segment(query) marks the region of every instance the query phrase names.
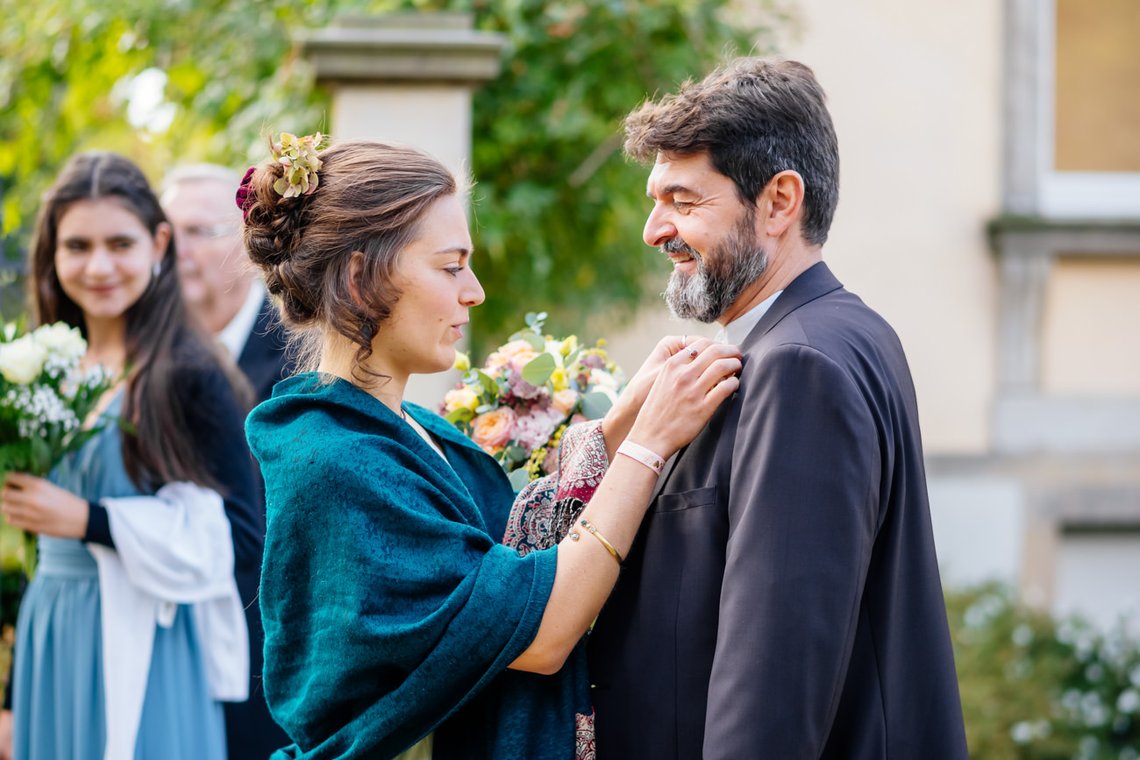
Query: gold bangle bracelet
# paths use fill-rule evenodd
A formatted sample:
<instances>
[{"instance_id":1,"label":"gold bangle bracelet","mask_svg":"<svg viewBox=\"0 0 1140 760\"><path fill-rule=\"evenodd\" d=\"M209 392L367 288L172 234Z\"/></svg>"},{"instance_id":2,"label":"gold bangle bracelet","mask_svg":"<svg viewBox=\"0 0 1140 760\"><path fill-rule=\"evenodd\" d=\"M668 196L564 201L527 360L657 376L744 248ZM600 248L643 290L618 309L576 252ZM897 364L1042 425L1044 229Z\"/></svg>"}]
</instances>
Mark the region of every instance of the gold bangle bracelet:
<instances>
[{"instance_id":1,"label":"gold bangle bracelet","mask_svg":"<svg viewBox=\"0 0 1140 760\"><path fill-rule=\"evenodd\" d=\"M598 531L596 527L585 518L581 518L579 522L582 527L597 539L615 560L620 567L623 563L623 557L613 545Z\"/></svg>"}]
</instances>

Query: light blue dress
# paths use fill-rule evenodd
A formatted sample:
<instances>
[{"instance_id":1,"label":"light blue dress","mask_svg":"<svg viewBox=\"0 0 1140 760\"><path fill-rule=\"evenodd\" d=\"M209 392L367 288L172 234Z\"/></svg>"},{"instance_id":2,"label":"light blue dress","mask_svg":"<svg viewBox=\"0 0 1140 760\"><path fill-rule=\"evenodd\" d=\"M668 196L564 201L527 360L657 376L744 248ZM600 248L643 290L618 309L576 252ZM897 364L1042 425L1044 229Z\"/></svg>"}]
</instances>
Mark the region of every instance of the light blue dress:
<instances>
[{"instance_id":1,"label":"light blue dress","mask_svg":"<svg viewBox=\"0 0 1140 760\"><path fill-rule=\"evenodd\" d=\"M103 760L105 729L99 581L95 560L82 541L41 536L37 570L21 604L17 626L13 698L14 722L13 747L15 760ZM224 760L226 756L222 705L210 698L198 640L189 606L180 606L171 629L157 627L152 658L134 758L138 760ZM123 466L118 428L111 424L52 472L49 480L88 500L140 495ZM110 405L108 413L117 417L121 394Z\"/></svg>"}]
</instances>

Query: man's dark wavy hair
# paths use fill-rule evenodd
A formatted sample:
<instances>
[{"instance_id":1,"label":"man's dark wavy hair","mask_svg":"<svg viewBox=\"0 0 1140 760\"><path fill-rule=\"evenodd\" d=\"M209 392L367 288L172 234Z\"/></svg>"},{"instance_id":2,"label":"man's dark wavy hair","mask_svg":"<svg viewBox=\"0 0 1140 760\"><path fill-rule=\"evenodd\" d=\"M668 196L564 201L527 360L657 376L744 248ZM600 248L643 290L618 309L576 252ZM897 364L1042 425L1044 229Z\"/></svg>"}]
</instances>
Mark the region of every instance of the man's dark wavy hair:
<instances>
[{"instance_id":1,"label":"man's dark wavy hair","mask_svg":"<svg viewBox=\"0 0 1140 760\"><path fill-rule=\"evenodd\" d=\"M803 235L808 244L821 245L826 241L838 199L839 163L837 140L823 91L810 68L798 62L771 58L741 58L712 72L700 82L685 82L677 93L644 104L625 119L625 152L637 161L651 162L657 153L688 155L707 151L715 169L734 181L742 203L753 204L765 186L781 171L794 170L802 176L805 187Z\"/></svg>"}]
</instances>

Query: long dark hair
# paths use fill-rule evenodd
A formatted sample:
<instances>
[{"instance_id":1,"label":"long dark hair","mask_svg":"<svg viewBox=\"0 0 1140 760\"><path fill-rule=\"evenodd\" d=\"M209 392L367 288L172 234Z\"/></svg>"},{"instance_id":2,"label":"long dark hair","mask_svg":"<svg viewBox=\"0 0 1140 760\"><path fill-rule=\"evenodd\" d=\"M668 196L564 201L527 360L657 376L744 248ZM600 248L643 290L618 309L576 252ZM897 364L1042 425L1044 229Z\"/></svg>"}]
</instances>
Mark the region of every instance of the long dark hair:
<instances>
[{"instance_id":1,"label":"long dark hair","mask_svg":"<svg viewBox=\"0 0 1140 760\"><path fill-rule=\"evenodd\" d=\"M159 267L140 297L125 313L127 385L123 409L122 441L124 466L133 482L143 490L171 481L186 480L217 489L218 484L187 434L187 418L174 391L177 370L185 365L218 362L217 354L188 322L177 277L174 240L171 235ZM168 221L142 170L125 157L109 152L87 152L72 157L45 196L39 212L31 250L30 292L33 317L39 325L62 321L79 328L87 338L83 310L62 290L54 265L59 222L74 202L112 198L137 217L152 236Z\"/></svg>"}]
</instances>

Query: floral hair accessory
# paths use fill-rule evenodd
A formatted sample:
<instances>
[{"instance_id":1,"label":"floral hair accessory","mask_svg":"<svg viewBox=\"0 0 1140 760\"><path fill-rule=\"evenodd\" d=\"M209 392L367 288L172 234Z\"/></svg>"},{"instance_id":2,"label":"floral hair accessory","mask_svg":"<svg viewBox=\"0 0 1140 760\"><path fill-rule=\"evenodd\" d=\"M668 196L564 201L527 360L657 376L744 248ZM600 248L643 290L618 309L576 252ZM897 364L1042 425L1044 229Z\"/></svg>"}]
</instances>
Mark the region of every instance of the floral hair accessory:
<instances>
[{"instance_id":1,"label":"floral hair accessory","mask_svg":"<svg viewBox=\"0 0 1140 760\"><path fill-rule=\"evenodd\" d=\"M281 134L279 142L270 142L270 148L273 159L284 167L284 175L275 181L273 186L274 190L285 198L297 197L310 194L316 190L318 185L318 173L322 164L317 152L324 146L326 137L320 133L299 137L287 132Z\"/></svg>"},{"instance_id":2,"label":"floral hair accessory","mask_svg":"<svg viewBox=\"0 0 1140 760\"><path fill-rule=\"evenodd\" d=\"M248 207L251 181L253 176L256 171L256 167L250 166L247 170L240 183L235 195L235 202L237 206L242 212L243 220L248 220Z\"/></svg>"}]
</instances>

